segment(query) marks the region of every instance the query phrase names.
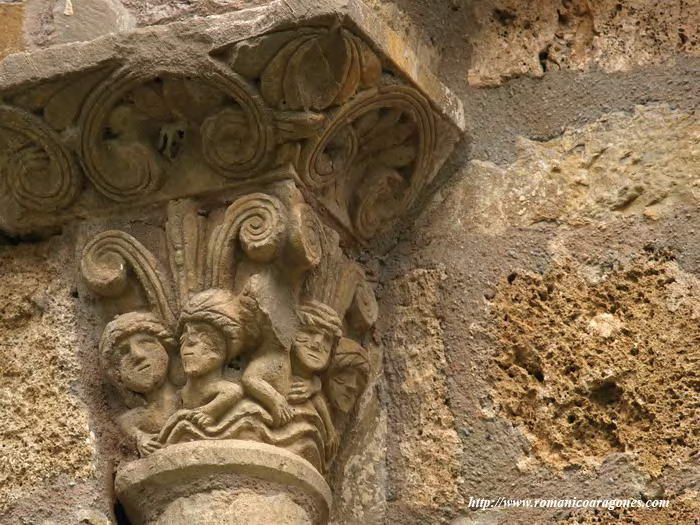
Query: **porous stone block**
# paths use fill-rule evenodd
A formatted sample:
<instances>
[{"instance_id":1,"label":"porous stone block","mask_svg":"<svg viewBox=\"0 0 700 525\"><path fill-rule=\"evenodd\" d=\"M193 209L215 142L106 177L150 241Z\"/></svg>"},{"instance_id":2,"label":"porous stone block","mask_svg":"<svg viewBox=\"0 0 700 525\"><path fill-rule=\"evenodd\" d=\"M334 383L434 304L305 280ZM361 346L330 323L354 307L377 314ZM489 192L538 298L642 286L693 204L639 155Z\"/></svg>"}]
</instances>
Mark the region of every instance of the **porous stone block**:
<instances>
[{"instance_id":1,"label":"porous stone block","mask_svg":"<svg viewBox=\"0 0 700 525\"><path fill-rule=\"evenodd\" d=\"M0 33L0 61L7 55L17 52L23 49L24 45L23 33L24 7L22 4L0 4L0 27L3 29Z\"/></svg>"}]
</instances>

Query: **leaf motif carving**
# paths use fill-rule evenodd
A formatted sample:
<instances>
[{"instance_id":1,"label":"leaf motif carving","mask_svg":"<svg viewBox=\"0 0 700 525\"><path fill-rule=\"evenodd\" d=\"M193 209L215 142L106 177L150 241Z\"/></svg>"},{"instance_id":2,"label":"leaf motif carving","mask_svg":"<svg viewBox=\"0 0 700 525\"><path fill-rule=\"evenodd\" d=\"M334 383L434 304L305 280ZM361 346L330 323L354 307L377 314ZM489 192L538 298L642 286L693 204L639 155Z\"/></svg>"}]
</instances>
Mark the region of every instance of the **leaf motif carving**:
<instances>
[{"instance_id":1,"label":"leaf motif carving","mask_svg":"<svg viewBox=\"0 0 700 525\"><path fill-rule=\"evenodd\" d=\"M106 297L116 297L122 294L126 287L130 269L134 273L145 292L150 305L168 325L172 326L175 322L173 293L166 284L165 274L153 254L132 236L122 231L110 230L96 235L84 248L81 260L81 271L89 287L97 294Z\"/></svg>"},{"instance_id":2,"label":"leaf motif carving","mask_svg":"<svg viewBox=\"0 0 700 525\"><path fill-rule=\"evenodd\" d=\"M265 101L271 106L280 109L289 109L285 101L285 96L283 82L287 66L291 58L302 45L314 37L304 36L296 39L290 42L282 48L278 54L273 58L265 69L261 76L261 93Z\"/></svg>"},{"instance_id":3,"label":"leaf motif carving","mask_svg":"<svg viewBox=\"0 0 700 525\"><path fill-rule=\"evenodd\" d=\"M0 106L0 148L3 152L4 161L0 167L0 177L6 180L7 188L21 206L28 209L47 212L63 209L73 202L81 188L81 178L71 155L61 143L59 136L39 119L32 115L21 110L5 106Z\"/></svg>"},{"instance_id":4,"label":"leaf motif carving","mask_svg":"<svg viewBox=\"0 0 700 525\"><path fill-rule=\"evenodd\" d=\"M360 86L369 87L378 82L381 72L381 64L375 54L365 43L342 28L338 27L322 33L312 34L306 33L283 45L277 54L270 61L261 74L261 92L267 103L278 109L304 111L312 110L321 111L346 102L356 94ZM249 52L243 53L242 49L240 54L246 57L243 64L244 69L251 71ZM278 35L279 41L284 37Z\"/></svg>"}]
</instances>

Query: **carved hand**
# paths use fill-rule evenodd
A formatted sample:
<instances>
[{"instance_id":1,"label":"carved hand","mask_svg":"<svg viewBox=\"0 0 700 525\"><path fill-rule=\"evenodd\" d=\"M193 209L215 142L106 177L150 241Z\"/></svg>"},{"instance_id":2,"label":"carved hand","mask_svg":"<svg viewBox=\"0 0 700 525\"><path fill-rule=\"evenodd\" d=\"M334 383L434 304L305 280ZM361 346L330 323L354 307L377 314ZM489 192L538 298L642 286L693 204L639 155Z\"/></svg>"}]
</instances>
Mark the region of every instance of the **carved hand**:
<instances>
[{"instance_id":1,"label":"carved hand","mask_svg":"<svg viewBox=\"0 0 700 525\"><path fill-rule=\"evenodd\" d=\"M328 443L327 442L328 448L328 453L329 451L328 458L334 458L339 448L340 441L340 437L336 430L332 428L329 432Z\"/></svg>"},{"instance_id":2,"label":"carved hand","mask_svg":"<svg viewBox=\"0 0 700 525\"><path fill-rule=\"evenodd\" d=\"M321 383L319 377L314 377L314 379L311 383L303 381L296 382L292 384L290 391L287 396L288 401L295 404L302 403L312 397L321 390Z\"/></svg>"},{"instance_id":3,"label":"carved hand","mask_svg":"<svg viewBox=\"0 0 700 525\"><path fill-rule=\"evenodd\" d=\"M276 404L272 416L273 416L274 426L282 426L288 423L292 418L294 414L293 408L288 404L286 400L282 400L279 404Z\"/></svg>"},{"instance_id":4,"label":"carved hand","mask_svg":"<svg viewBox=\"0 0 700 525\"><path fill-rule=\"evenodd\" d=\"M186 419L201 428L213 425L215 420L209 415L199 410L192 410L185 415Z\"/></svg>"},{"instance_id":5,"label":"carved hand","mask_svg":"<svg viewBox=\"0 0 700 525\"><path fill-rule=\"evenodd\" d=\"M144 457L149 455L162 447L162 444L157 441L157 436L153 436L148 434L140 434L137 439L137 449L141 457Z\"/></svg>"}]
</instances>

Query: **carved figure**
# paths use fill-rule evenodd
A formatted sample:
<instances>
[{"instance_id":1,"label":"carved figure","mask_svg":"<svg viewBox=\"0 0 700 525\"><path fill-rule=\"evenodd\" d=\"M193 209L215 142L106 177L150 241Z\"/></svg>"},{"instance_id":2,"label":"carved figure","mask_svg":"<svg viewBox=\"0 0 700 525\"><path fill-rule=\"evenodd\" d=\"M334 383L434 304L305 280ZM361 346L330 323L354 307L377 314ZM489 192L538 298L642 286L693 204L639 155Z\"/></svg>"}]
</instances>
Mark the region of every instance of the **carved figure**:
<instances>
[{"instance_id":1,"label":"carved figure","mask_svg":"<svg viewBox=\"0 0 700 525\"><path fill-rule=\"evenodd\" d=\"M342 324L335 311L326 305L316 301L312 301L299 307L298 312L300 323L300 328L295 338L292 348L292 371L294 375L291 389L288 398L292 403L299 403L310 400L323 422L326 432L330 458L337 450L339 443L339 437L335 429L325 396L322 391L322 385L318 374L325 370L330 363L332 351L342 334Z\"/></svg>"},{"instance_id":2,"label":"carved figure","mask_svg":"<svg viewBox=\"0 0 700 525\"><path fill-rule=\"evenodd\" d=\"M196 294L188 303L181 314L180 323L182 329L180 353L186 378L186 382L182 390L183 409L172 416L163 429L161 436L165 435L169 441L178 441L177 424L185 420L202 429L210 429L219 422L226 413L230 411L243 396L243 390L241 386L224 378L224 372L226 365L240 354L246 343L247 335L243 323L243 317L238 298L227 290L213 289Z\"/></svg>"},{"instance_id":3,"label":"carved figure","mask_svg":"<svg viewBox=\"0 0 700 525\"><path fill-rule=\"evenodd\" d=\"M334 407L342 413L347 414L351 412L355 406L357 400L364 390L369 378L370 365L366 349L356 342L347 338L342 338L338 344L329 369L325 377L324 386L329 399Z\"/></svg>"},{"instance_id":4,"label":"carved figure","mask_svg":"<svg viewBox=\"0 0 700 525\"><path fill-rule=\"evenodd\" d=\"M176 346L172 333L155 315L149 313L133 312L119 316L108 324L103 333L100 345L102 365L109 380L119 393L129 410L119 416L118 421L124 432L136 440L137 448L141 455L147 455L161 446L155 437L167 419L177 408L179 401L171 379L176 365L174 354Z\"/></svg>"},{"instance_id":5,"label":"carved figure","mask_svg":"<svg viewBox=\"0 0 700 525\"><path fill-rule=\"evenodd\" d=\"M271 414L273 427L280 427L288 423L294 417L294 412L287 399L291 378L290 348L292 339L288 342L282 332L289 332L289 328L285 329L281 326L289 323L286 320L283 294L273 294L276 287L271 281L275 277L257 275L251 279L242 295L255 304L256 319L255 324L259 331L259 339L256 343L242 377L242 383L248 395L258 402ZM277 302L277 305L271 306L270 302Z\"/></svg>"}]
</instances>

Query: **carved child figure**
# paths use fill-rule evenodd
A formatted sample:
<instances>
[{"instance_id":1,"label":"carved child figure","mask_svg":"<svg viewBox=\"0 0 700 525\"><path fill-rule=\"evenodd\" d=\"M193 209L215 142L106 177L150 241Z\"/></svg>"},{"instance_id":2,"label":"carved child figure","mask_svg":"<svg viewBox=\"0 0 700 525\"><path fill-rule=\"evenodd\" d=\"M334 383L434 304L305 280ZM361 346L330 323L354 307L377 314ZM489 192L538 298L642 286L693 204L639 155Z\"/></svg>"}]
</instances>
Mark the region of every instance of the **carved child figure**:
<instances>
[{"instance_id":1,"label":"carved child figure","mask_svg":"<svg viewBox=\"0 0 700 525\"><path fill-rule=\"evenodd\" d=\"M179 420L183 418L202 428L214 425L244 396L241 386L224 378L224 370L228 363L240 354L245 345L246 335L239 301L230 291L213 289L202 292L194 296L182 312L180 322L182 329L180 353L187 382L181 392L184 410L178 416Z\"/></svg>"},{"instance_id":2,"label":"carved child figure","mask_svg":"<svg viewBox=\"0 0 700 525\"><path fill-rule=\"evenodd\" d=\"M118 316L105 327L100 344L100 353L102 365L109 380L117 390L129 409L118 417L118 422L125 433L134 438L140 455L145 456L161 446L156 437L166 420L177 408L179 401L173 384L169 379L173 374L176 360L170 355L174 353L176 346L174 338L163 322L151 313L133 312Z\"/></svg>"},{"instance_id":3,"label":"carved child figure","mask_svg":"<svg viewBox=\"0 0 700 525\"><path fill-rule=\"evenodd\" d=\"M292 371L294 375L293 382L288 398L291 403L301 403L307 400L311 401L324 424L328 440L330 456L334 455L339 443L339 438L332 421L326 398L322 391L322 384L318 374L325 370L330 362L332 352L342 333L342 327L341 322L334 310L326 305L316 301L311 301L298 308L300 327L292 346Z\"/></svg>"}]
</instances>

